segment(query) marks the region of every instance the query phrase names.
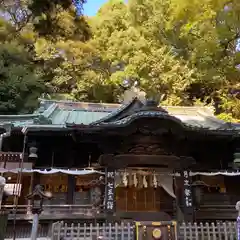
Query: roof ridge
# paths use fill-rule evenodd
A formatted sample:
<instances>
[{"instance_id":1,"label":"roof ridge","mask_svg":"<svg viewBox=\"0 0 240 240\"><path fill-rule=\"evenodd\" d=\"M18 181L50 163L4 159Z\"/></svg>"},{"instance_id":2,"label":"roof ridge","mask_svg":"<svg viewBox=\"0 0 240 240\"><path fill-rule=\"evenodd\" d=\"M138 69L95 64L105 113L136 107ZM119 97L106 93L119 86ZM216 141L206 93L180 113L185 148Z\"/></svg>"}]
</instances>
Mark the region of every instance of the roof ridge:
<instances>
[{"instance_id":1,"label":"roof ridge","mask_svg":"<svg viewBox=\"0 0 240 240\"><path fill-rule=\"evenodd\" d=\"M47 118L49 118L58 107L59 106L55 103L52 103L44 112L39 115L41 115Z\"/></svg>"},{"instance_id":2,"label":"roof ridge","mask_svg":"<svg viewBox=\"0 0 240 240\"><path fill-rule=\"evenodd\" d=\"M118 106L118 107L122 105L123 104L117 103L107 103L95 102L97 103L91 102L78 101L70 100L61 100L45 99L39 98L39 101L42 101L52 103L61 103L72 104L70 103L77 104L75 103L79 104L88 105L93 105L100 104L104 106L104 105L109 106Z\"/></svg>"},{"instance_id":3,"label":"roof ridge","mask_svg":"<svg viewBox=\"0 0 240 240\"><path fill-rule=\"evenodd\" d=\"M221 124L225 124L226 123L224 120L218 119L214 114L210 115L205 113L207 112L202 111L198 111L199 115L200 115L206 119L207 119L216 123Z\"/></svg>"},{"instance_id":4,"label":"roof ridge","mask_svg":"<svg viewBox=\"0 0 240 240\"><path fill-rule=\"evenodd\" d=\"M13 119L17 119L21 118L22 119L33 118L37 117L41 114L22 114L18 115L0 115L0 119L11 119L9 118Z\"/></svg>"},{"instance_id":5,"label":"roof ridge","mask_svg":"<svg viewBox=\"0 0 240 240\"><path fill-rule=\"evenodd\" d=\"M135 96L132 100L127 103L124 104L124 103L119 106L117 110L114 111L109 113L109 114L102 118L98 120L91 123L91 125L99 124L100 123L110 119L111 118L115 117L122 112L128 108L137 101L140 100L136 97Z\"/></svg>"},{"instance_id":6,"label":"roof ridge","mask_svg":"<svg viewBox=\"0 0 240 240\"><path fill-rule=\"evenodd\" d=\"M179 106L167 105L163 106L165 105L158 105L164 108L174 108L185 109L183 108L190 109L210 109L213 107L205 106Z\"/></svg>"}]
</instances>

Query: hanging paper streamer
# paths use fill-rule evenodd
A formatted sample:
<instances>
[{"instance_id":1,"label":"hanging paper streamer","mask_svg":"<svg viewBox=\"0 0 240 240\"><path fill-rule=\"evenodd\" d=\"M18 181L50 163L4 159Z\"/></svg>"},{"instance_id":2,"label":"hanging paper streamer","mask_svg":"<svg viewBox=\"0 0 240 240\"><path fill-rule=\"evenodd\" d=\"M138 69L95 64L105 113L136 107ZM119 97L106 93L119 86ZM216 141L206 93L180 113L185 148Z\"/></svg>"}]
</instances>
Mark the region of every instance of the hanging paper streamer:
<instances>
[{"instance_id":1,"label":"hanging paper streamer","mask_svg":"<svg viewBox=\"0 0 240 240\"><path fill-rule=\"evenodd\" d=\"M134 187L137 187L138 183L137 174L135 172L133 176L133 181Z\"/></svg>"},{"instance_id":2,"label":"hanging paper streamer","mask_svg":"<svg viewBox=\"0 0 240 240\"><path fill-rule=\"evenodd\" d=\"M143 177L143 187L145 188L149 187L148 186L147 180L145 174Z\"/></svg>"},{"instance_id":3,"label":"hanging paper streamer","mask_svg":"<svg viewBox=\"0 0 240 240\"><path fill-rule=\"evenodd\" d=\"M123 174L122 181L125 187L129 186L128 185L128 181L127 174L125 171Z\"/></svg>"},{"instance_id":4,"label":"hanging paper streamer","mask_svg":"<svg viewBox=\"0 0 240 240\"><path fill-rule=\"evenodd\" d=\"M82 11L81 0L72 0L73 4L74 5L76 10L76 14L78 17L81 16Z\"/></svg>"},{"instance_id":5,"label":"hanging paper streamer","mask_svg":"<svg viewBox=\"0 0 240 240\"><path fill-rule=\"evenodd\" d=\"M157 178L155 173L154 175L153 178L153 184L154 188L157 188L158 184Z\"/></svg>"}]
</instances>

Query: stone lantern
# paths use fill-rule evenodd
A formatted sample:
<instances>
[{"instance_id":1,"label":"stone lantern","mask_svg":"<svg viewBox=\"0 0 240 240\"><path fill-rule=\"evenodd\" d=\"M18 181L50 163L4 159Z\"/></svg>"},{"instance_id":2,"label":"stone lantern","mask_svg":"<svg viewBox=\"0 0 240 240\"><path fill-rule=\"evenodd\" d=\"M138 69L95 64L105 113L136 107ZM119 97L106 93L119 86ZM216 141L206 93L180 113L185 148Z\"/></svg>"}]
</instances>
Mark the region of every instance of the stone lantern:
<instances>
[{"instance_id":1,"label":"stone lantern","mask_svg":"<svg viewBox=\"0 0 240 240\"><path fill-rule=\"evenodd\" d=\"M39 216L43 210L43 201L46 199L50 199L52 198L52 194L49 192L44 192L42 186L40 185L36 185L34 191L26 196L27 199L32 201L32 209L31 209L33 216L33 222L32 227L31 240L35 240L37 239L38 225L39 220Z\"/></svg>"}]
</instances>

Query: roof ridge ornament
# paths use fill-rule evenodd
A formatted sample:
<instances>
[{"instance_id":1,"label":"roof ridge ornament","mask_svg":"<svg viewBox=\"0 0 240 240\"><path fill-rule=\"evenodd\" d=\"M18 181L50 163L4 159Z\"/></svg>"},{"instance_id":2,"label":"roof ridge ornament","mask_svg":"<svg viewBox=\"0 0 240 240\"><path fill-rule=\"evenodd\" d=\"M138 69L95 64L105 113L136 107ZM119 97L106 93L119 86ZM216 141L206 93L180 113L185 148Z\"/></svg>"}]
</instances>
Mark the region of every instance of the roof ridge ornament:
<instances>
[{"instance_id":1,"label":"roof ridge ornament","mask_svg":"<svg viewBox=\"0 0 240 240\"><path fill-rule=\"evenodd\" d=\"M168 111L163 108L160 106L159 105L159 104L161 97L149 97L145 102L144 106L140 109L139 108L138 112L141 111L154 111L161 112L167 114L168 114Z\"/></svg>"},{"instance_id":2,"label":"roof ridge ornament","mask_svg":"<svg viewBox=\"0 0 240 240\"><path fill-rule=\"evenodd\" d=\"M128 103L133 101L133 99L137 99L136 98L142 102L143 103L147 102L146 101L146 93L139 88L135 86L132 86L131 88L124 91L122 99L122 103L124 104L128 104Z\"/></svg>"}]
</instances>

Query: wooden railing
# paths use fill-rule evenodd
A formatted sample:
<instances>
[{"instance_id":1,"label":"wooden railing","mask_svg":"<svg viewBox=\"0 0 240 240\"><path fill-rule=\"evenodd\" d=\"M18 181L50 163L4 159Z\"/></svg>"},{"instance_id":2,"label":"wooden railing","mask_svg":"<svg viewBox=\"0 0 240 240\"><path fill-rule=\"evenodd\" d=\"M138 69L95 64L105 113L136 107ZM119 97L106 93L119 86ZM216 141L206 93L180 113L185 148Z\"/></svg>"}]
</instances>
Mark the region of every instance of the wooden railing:
<instances>
[{"instance_id":1,"label":"wooden railing","mask_svg":"<svg viewBox=\"0 0 240 240\"><path fill-rule=\"evenodd\" d=\"M43 205L43 211L41 215L41 219L60 219L75 218L79 217L84 218L94 218L102 214L102 208L95 208L91 205ZM233 221L237 218L237 213L234 205L205 205L198 209L195 213L195 219L198 221L205 221L226 220ZM31 206L27 205L18 205L16 209L14 205L3 205L1 209L7 209L9 213L9 219L14 219L15 217L18 219L32 219ZM164 209L170 216L174 217L173 211L177 211L174 209Z\"/></svg>"},{"instance_id":2,"label":"wooden railing","mask_svg":"<svg viewBox=\"0 0 240 240\"><path fill-rule=\"evenodd\" d=\"M236 219L237 215L236 208L235 210L235 205L201 205L197 211L195 213L196 219L199 220L230 220L234 221Z\"/></svg>"},{"instance_id":3,"label":"wooden railing","mask_svg":"<svg viewBox=\"0 0 240 240\"><path fill-rule=\"evenodd\" d=\"M43 210L40 216L40 218L55 219L61 218L76 217L84 217L82 218L94 217L100 213L100 208L95 208L91 205L43 205ZM14 205L3 205L2 208L8 210L9 215L9 219L12 219L16 217L18 219L24 218L25 219L32 219L31 206L29 205L18 205L17 207Z\"/></svg>"}]
</instances>

